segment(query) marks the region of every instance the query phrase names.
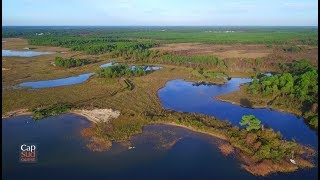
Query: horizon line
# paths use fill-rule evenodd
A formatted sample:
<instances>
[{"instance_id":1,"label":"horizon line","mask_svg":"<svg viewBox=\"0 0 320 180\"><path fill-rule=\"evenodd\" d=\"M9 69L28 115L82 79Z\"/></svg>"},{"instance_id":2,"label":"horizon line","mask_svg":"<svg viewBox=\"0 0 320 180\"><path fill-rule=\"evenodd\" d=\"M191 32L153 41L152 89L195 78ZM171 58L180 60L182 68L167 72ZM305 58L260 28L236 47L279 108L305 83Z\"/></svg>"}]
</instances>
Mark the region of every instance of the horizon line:
<instances>
[{"instance_id":1,"label":"horizon line","mask_svg":"<svg viewBox=\"0 0 320 180\"><path fill-rule=\"evenodd\" d=\"M98 27L96 26L101 27L318 27L318 25L2 25L2 27L45 27Z\"/></svg>"}]
</instances>

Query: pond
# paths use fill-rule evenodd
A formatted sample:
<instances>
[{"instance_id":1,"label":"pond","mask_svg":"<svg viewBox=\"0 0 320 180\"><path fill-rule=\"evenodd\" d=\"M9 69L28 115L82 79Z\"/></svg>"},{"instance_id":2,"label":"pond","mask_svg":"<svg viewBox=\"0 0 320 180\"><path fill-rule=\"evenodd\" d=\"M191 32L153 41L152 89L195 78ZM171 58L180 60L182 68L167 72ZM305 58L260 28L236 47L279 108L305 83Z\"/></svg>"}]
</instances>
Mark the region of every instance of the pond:
<instances>
[{"instance_id":1,"label":"pond","mask_svg":"<svg viewBox=\"0 0 320 180\"><path fill-rule=\"evenodd\" d=\"M196 180L201 179L241 179L248 180L257 178L240 168L240 164L236 158L232 156L225 157L219 150L217 144L222 141L210 136L193 132L182 128L164 125L152 125L144 127L142 134L135 135L131 141L131 146L136 147L132 149L115 142L109 151L101 152L92 152L86 148L87 141L81 137L80 132L82 129L87 127L91 124L84 117L72 114L66 114L57 116L46 118L40 121L33 121L31 116L19 116L3 119L2 124L3 129L2 134L2 178L5 179L78 179L115 179L119 180L126 179L192 179ZM264 179L317 179L317 168L312 169L302 170L287 174L281 173L268 176ZM34 143L37 147L38 159L36 163L23 163L19 162L20 146L25 143Z\"/></svg>"},{"instance_id":2,"label":"pond","mask_svg":"<svg viewBox=\"0 0 320 180\"><path fill-rule=\"evenodd\" d=\"M162 69L162 67L156 66L141 66L145 69L146 73L148 71L153 71ZM132 67L131 65L131 69L133 70L137 67L133 65Z\"/></svg>"},{"instance_id":3,"label":"pond","mask_svg":"<svg viewBox=\"0 0 320 180\"><path fill-rule=\"evenodd\" d=\"M94 73L85 73L87 74L83 74L76 76L65 78L49 80L39 81L30 82L26 82L19 84L19 86L24 87L30 87L36 89L41 88L45 88L63 86L77 84L85 82L90 76L94 75Z\"/></svg>"},{"instance_id":4,"label":"pond","mask_svg":"<svg viewBox=\"0 0 320 180\"><path fill-rule=\"evenodd\" d=\"M63 86L72 85L82 83L88 80L91 76L95 74L96 73L85 73L87 74L83 74L76 76L64 78L49 80L38 81L30 82L25 82L18 85L20 87L27 87L35 89L44 88L56 87ZM162 68L163 67L153 66L146 66L146 71L154 70L158 70ZM118 64L118 63L111 62L109 63L108 63L100 65L100 68L104 68ZM13 87L17 89L19 88L15 87Z\"/></svg>"},{"instance_id":5,"label":"pond","mask_svg":"<svg viewBox=\"0 0 320 180\"><path fill-rule=\"evenodd\" d=\"M318 146L318 138L316 132L312 130L304 123L303 118L301 118L289 113L281 112L267 108L256 108L256 109L244 107L227 102L223 102L216 99L213 97L238 90L240 84L249 82L253 79L245 78L233 78L223 85L203 85L205 84L196 85L195 83L182 80L173 80L166 83L165 87L159 90L158 94L163 106L167 109L183 112L194 112L213 116L221 120L226 120L237 126L241 126L239 124L243 115L252 114L262 121L262 124L280 132L285 138L290 140L293 139L303 144L310 145L317 148ZM248 100L244 98L242 101L247 102Z\"/></svg>"},{"instance_id":6,"label":"pond","mask_svg":"<svg viewBox=\"0 0 320 180\"><path fill-rule=\"evenodd\" d=\"M104 64L103 64L98 67L103 68L109 67L115 65L119 64L118 63L112 62Z\"/></svg>"},{"instance_id":7,"label":"pond","mask_svg":"<svg viewBox=\"0 0 320 180\"><path fill-rule=\"evenodd\" d=\"M30 57L42 55L53 54L58 53L56 52L46 52L30 51L24 51L8 50L2 50L2 56L10 56L25 57Z\"/></svg>"}]
</instances>

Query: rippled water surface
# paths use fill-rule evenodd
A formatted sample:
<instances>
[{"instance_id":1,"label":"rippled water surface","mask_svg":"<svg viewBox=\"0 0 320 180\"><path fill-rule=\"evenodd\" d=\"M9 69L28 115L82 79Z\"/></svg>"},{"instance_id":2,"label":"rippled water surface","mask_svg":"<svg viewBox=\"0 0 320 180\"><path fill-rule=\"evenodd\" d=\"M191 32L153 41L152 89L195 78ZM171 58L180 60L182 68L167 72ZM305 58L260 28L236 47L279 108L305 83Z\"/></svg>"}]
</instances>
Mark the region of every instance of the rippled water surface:
<instances>
[{"instance_id":1,"label":"rippled water surface","mask_svg":"<svg viewBox=\"0 0 320 180\"><path fill-rule=\"evenodd\" d=\"M112 148L108 151L102 152L92 152L86 148L87 141L81 137L80 132L83 128L90 126L90 122L83 117L71 114L67 114L58 116L46 118L36 122L32 120L30 116L20 116L2 119L2 178L11 180L22 179L33 179L37 180L48 179L80 179L78 180L99 179L124 180L131 179L142 179L146 180L155 179L190 179L194 180L203 179L231 179L229 180L239 179L243 180L260 179L241 169L239 161L233 156L223 156L220 152L217 145L222 141L210 136L197 133L181 128L164 125L152 125L144 127L142 134L135 135L131 141L132 149L128 149L128 146L114 143ZM28 164L19 162L19 152L20 146L25 143L33 143L37 145L38 159L36 163ZM315 168L295 172L287 174L275 174L262 179L317 179L317 171Z\"/></svg>"}]
</instances>

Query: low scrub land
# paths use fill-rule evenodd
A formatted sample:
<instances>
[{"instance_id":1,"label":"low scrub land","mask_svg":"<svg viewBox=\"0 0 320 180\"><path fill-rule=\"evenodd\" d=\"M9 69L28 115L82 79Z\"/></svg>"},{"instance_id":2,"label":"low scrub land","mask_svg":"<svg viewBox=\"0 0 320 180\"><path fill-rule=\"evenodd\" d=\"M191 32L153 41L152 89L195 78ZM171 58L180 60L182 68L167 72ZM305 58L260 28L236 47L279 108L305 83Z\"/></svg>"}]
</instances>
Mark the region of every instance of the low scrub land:
<instances>
[{"instance_id":1,"label":"low scrub land","mask_svg":"<svg viewBox=\"0 0 320 180\"><path fill-rule=\"evenodd\" d=\"M182 56L193 56L197 55L216 56L223 59L230 58L260 58L265 57L272 53L272 48L270 48L265 45L257 44L253 45L245 44L214 44L194 43L176 43L172 44L163 44L157 47L151 48L151 50L155 50L163 52L166 52L170 54Z\"/></svg>"}]
</instances>

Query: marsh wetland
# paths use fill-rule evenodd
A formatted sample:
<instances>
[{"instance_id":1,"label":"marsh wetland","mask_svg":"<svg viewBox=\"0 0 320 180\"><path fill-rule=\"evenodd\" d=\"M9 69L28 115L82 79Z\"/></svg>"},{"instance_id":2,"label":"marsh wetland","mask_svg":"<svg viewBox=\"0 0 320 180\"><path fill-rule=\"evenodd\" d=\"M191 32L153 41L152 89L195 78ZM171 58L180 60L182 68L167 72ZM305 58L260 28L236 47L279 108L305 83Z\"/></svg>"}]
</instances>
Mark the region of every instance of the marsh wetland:
<instances>
[{"instance_id":1,"label":"marsh wetland","mask_svg":"<svg viewBox=\"0 0 320 180\"><path fill-rule=\"evenodd\" d=\"M189 29L185 27L188 31L173 27L162 33L156 27L149 29L122 28L88 29L75 28L71 31L63 28L54 30L55 35L34 36L37 29L18 27L3 27L2 44L4 49L20 51L24 47L33 47L38 52L65 52L27 57L10 56L2 55L2 103L3 179L29 178L40 179L46 178L57 179L65 177L102 179L106 178L117 179L139 178L144 179L184 178L193 179L257 179L261 178L272 179L316 179L318 175L318 113L318 91L315 87L318 83L317 75L318 49L317 33L313 28L297 30L290 27L286 29L253 29L229 34L227 40L223 31L215 33L204 33L215 29ZM19 145L26 142L36 143L39 148L38 163L26 164L18 162ZM248 115L255 118L246 125L242 125ZM29 88L3 88L22 86ZM116 116L107 114L117 112ZM43 31L52 32L50 28ZM296 164L289 162L294 159Z\"/></svg>"}]
</instances>

